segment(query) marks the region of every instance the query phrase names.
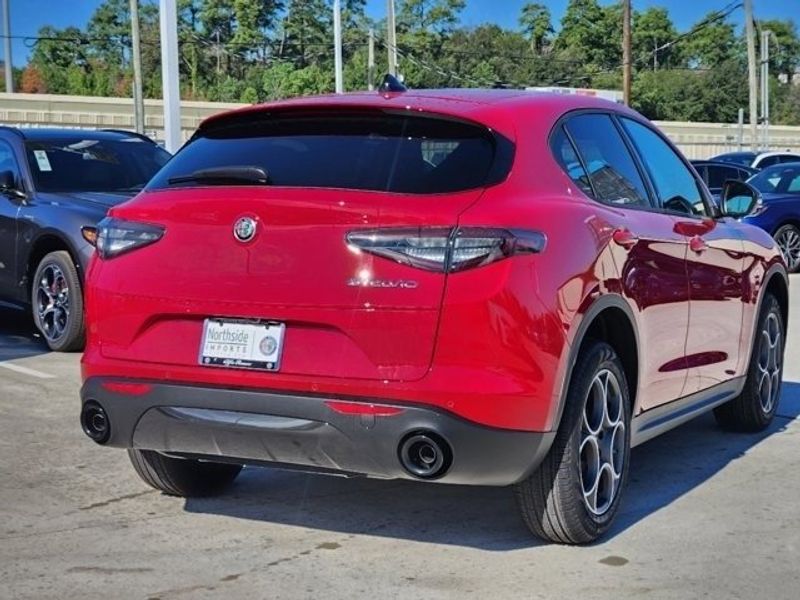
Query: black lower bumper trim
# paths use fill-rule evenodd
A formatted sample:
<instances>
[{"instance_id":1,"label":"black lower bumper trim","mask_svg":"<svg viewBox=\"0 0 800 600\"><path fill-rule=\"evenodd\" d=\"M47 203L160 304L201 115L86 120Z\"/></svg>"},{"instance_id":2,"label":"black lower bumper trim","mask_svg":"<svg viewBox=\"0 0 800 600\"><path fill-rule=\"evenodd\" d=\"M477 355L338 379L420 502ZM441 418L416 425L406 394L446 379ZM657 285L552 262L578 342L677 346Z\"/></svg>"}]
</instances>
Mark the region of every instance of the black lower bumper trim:
<instances>
[{"instance_id":1,"label":"black lower bumper trim","mask_svg":"<svg viewBox=\"0 0 800 600\"><path fill-rule=\"evenodd\" d=\"M432 432L446 440L452 449L452 464L438 482L481 485L507 485L521 480L537 467L552 443L555 432L524 432L484 427L439 410L414 405L392 404L403 411L389 416L343 414L332 409L321 398L252 391L155 383L150 384L150 391L140 395L125 395L105 389L102 378L92 378L86 382L81 392L82 402L95 401L102 406L108 417L110 436L106 445L153 450L171 454L213 457L245 463L269 463L275 466L387 478L415 478L404 470L398 457L398 445L409 433Z\"/></svg>"}]
</instances>

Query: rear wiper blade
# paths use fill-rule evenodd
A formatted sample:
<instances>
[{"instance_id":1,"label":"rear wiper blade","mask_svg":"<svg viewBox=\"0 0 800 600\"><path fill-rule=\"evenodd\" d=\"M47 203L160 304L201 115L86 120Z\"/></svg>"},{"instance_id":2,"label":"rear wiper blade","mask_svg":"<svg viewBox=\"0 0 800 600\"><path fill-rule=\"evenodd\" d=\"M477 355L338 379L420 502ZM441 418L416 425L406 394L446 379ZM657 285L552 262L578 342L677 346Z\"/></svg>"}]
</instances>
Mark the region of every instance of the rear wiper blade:
<instances>
[{"instance_id":1,"label":"rear wiper blade","mask_svg":"<svg viewBox=\"0 0 800 600\"><path fill-rule=\"evenodd\" d=\"M168 184L176 184L197 181L222 184L229 183L239 183L268 184L269 180L267 173L263 168L252 166L230 166L228 167L218 167L198 170L186 175L181 175L169 178Z\"/></svg>"}]
</instances>

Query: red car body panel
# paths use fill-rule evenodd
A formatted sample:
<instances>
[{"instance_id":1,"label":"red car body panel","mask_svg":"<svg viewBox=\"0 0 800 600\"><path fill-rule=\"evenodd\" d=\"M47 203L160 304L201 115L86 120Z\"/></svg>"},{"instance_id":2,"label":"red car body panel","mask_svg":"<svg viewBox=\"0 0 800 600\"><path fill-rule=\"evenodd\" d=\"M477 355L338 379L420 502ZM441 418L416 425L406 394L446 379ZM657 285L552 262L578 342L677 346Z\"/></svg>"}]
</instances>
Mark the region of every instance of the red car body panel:
<instances>
[{"instance_id":1,"label":"red car body panel","mask_svg":"<svg viewBox=\"0 0 800 600\"><path fill-rule=\"evenodd\" d=\"M769 237L729 219L701 223L661 213L602 205L584 196L554 159L547 140L554 124L570 110L595 109L642 119L630 110L593 99L512 92L411 92L404 94L361 94L298 100L243 109L236 114L272 114L299 109L374 109L439 115L483 124L515 143L514 165L504 182L483 189L425 199L411 195L327 189L216 187L147 191L111 212L116 218L162 225L167 232L159 242L107 261L94 259L87 288L88 342L82 363L84 379L99 377L310 394L331 399L372 400L433 407L486 427L546 433L557 428L567 378L593 306L608 296L619 300L637 332L639 365L634 415L745 373L762 286L781 260ZM422 270L347 248L344 237L351 230L394 226L525 227L545 234L546 250L447 275ZM203 367L196 360L205 317L276 319L287 324L284 355L279 373ZM241 216L251 216L262 225L254 242L244 247L231 236L232 224ZM348 279L363 276L368 279L416 284L408 287L347 286ZM706 248L690 248L694 237L703 238ZM230 117L211 117L209 125Z\"/></svg>"}]
</instances>

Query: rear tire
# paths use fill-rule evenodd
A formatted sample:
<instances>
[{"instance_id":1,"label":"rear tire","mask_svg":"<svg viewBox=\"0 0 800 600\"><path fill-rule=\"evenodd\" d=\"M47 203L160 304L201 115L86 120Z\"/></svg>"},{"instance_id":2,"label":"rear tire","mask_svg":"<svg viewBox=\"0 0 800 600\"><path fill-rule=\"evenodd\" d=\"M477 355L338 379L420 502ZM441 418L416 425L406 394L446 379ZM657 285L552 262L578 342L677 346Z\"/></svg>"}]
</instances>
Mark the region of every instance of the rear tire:
<instances>
[{"instance_id":1,"label":"rear tire","mask_svg":"<svg viewBox=\"0 0 800 600\"><path fill-rule=\"evenodd\" d=\"M128 454L135 471L143 481L152 487L169 495L187 497L211 496L220 493L232 483L242 469L242 465L208 462L190 459L175 458L150 450L129 449Z\"/></svg>"},{"instance_id":2,"label":"rear tire","mask_svg":"<svg viewBox=\"0 0 800 600\"><path fill-rule=\"evenodd\" d=\"M76 267L69 253L65 251L56 251L48 254L42 259L37 268L32 283L31 298L32 314L36 327L42 334L51 350L58 352L80 351L83 347L85 338L84 329L84 312L82 288Z\"/></svg>"},{"instance_id":3,"label":"rear tire","mask_svg":"<svg viewBox=\"0 0 800 600\"><path fill-rule=\"evenodd\" d=\"M745 432L758 432L769 426L776 413L781 391L784 349L786 337L782 314L779 303L773 295L768 293L764 298L754 336L750 362L744 387L741 394L736 398L714 409L714 415L719 425L727 430Z\"/></svg>"},{"instance_id":4,"label":"rear tire","mask_svg":"<svg viewBox=\"0 0 800 600\"><path fill-rule=\"evenodd\" d=\"M594 541L609 529L618 510L620 499L628 477L630 449L630 394L621 361L612 347L604 342L588 341L586 347L580 352L571 377L563 417L552 447L539 468L526 479L514 486L517 503L524 522L536 536L548 541L567 544L582 544Z\"/></svg>"}]
</instances>

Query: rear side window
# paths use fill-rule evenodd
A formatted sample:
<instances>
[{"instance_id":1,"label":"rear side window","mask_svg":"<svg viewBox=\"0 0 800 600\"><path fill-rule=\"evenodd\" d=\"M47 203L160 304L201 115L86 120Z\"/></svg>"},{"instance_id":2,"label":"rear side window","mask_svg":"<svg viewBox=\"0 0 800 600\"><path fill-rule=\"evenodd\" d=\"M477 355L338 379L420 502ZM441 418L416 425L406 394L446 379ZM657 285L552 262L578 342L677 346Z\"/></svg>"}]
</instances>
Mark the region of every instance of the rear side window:
<instances>
[{"instance_id":1,"label":"rear side window","mask_svg":"<svg viewBox=\"0 0 800 600\"><path fill-rule=\"evenodd\" d=\"M586 114L573 117L568 120L566 127L574 142L586 168L594 190L596 199L605 203L620 205L648 206L647 193L644 183L631 155L612 120L608 115L596 114Z\"/></svg>"},{"instance_id":2,"label":"rear side window","mask_svg":"<svg viewBox=\"0 0 800 600\"><path fill-rule=\"evenodd\" d=\"M701 193L696 178L678 154L653 130L631 119L621 118L622 123L634 143L655 187L661 206L669 210L677 208L678 212L684 212L684 202L690 204L696 214L704 214L705 210Z\"/></svg>"},{"instance_id":3,"label":"rear side window","mask_svg":"<svg viewBox=\"0 0 800 600\"><path fill-rule=\"evenodd\" d=\"M259 115L258 120L240 121L210 127L180 151L152 181L148 189L160 189L185 185L208 185L208 182L174 182L175 178L184 178L198 171L228 167L259 167L267 174L268 185L296 187L332 188L426 194L453 192L486 186L504 179L510 166L510 142L491 133L487 128L458 121L384 114L351 114L339 112L328 114Z\"/></svg>"},{"instance_id":4,"label":"rear side window","mask_svg":"<svg viewBox=\"0 0 800 600\"><path fill-rule=\"evenodd\" d=\"M593 192L589 181L589 177L580 161L574 147L564 131L563 127L558 127L551 139L551 147L556 159L576 185L587 195L592 196Z\"/></svg>"}]
</instances>

